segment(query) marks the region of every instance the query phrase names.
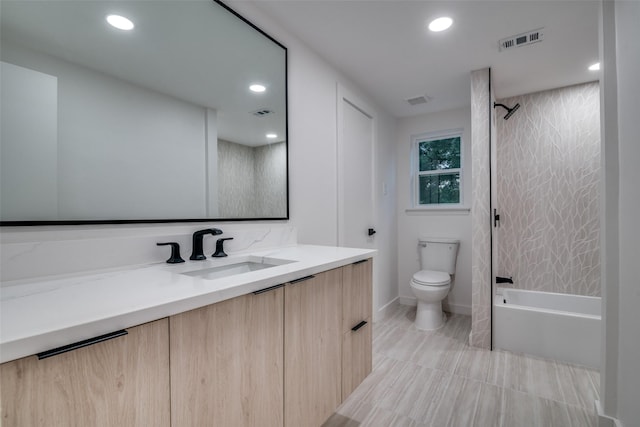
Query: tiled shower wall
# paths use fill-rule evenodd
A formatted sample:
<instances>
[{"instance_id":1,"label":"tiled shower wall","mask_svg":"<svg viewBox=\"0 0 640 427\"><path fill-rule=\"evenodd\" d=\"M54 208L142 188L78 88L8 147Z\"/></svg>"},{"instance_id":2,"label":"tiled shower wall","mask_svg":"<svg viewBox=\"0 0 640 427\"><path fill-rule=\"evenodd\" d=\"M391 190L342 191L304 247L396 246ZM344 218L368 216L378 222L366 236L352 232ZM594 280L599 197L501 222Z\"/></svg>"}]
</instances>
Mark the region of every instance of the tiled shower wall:
<instances>
[{"instance_id":1,"label":"tiled shower wall","mask_svg":"<svg viewBox=\"0 0 640 427\"><path fill-rule=\"evenodd\" d=\"M497 205L501 217L500 226L497 231L498 254L496 275L501 276L513 276L514 288L594 296L600 296L599 211L600 149L599 83L589 83L499 100L510 107L519 102L520 108L507 120L502 119L506 111L497 109Z\"/></svg>"},{"instance_id":2,"label":"tiled shower wall","mask_svg":"<svg viewBox=\"0 0 640 427\"><path fill-rule=\"evenodd\" d=\"M476 347L489 348L491 341L491 242L490 215L490 138L491 134L490 115L490 104L492 99L490 91L490 71L488 68L471 72L472 177L473 187L472 218L472 330L470 340L471 345Z\"/></svg>"},{"instance_id":3,"label":"tiled shower wall","mask_svg":"<svg viewBox=\"0 0 640 427\"><path fill-rule=\"evenodd\" d=\"M285 141L256 147L246 146L218 139L218 169L219 191L218 195L219 207L218 216L223 218L280 217L286 217L286 193L287 185L286 166L287 158Z\"/></svg>"}]
</instances>

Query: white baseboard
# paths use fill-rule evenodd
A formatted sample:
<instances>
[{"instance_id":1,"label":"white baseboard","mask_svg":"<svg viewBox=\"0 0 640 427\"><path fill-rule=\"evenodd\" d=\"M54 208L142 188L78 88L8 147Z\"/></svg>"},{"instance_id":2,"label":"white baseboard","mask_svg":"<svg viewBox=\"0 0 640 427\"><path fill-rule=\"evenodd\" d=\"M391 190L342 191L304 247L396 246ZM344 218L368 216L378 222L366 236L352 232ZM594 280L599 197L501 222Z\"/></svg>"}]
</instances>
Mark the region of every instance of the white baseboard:
<instances>
[{"instance_id":1,"label":"white baseboard","mask_svg":"<svg viewBox=\"0 0 640 427\"><path fill-rule=\"evenodd\" d=\"M399 304L399 297L396 297L389 302L376 311L373 315L373 322L377 322L381 319L385 318L385 316L393 311Z\"/></svg>"},{"instance_id":2,"label":"white baseboard","mask_svg":"<svg viewBox=\"0 0 640 427\"><path fill-rule=\"evenodd\" d=\"M600 401L596 400L595 403L596 409L598 416L598 427L624 427L621 422L617 419L604 414L603 410L601 406Z\"/></svg>"},{"instance_id":3,"label":"white baseboard","mask_svg":"<svg viewBox=\"0 0 640 427\"><path fill-rule=\"evenodd\" d=\"M471 306L456 304L449 304L445 301L443 304L443 309L448 312L456 314L466 315L471 316L472 312Z\"/></svg>"},{"instance_id":4,"label":"white baseboard","mask_svg":"<svg viewBox=\"0 0 640 427\"><path fill-rule=\"evenodd\" d=\"M398 298L401 305L413 306L417 306L417 300L415 297L411 297L399 296Z\"/></svg>"},{"instance_id":5,"label":"white baseboard","mask_svg":"<svg viewBox=\"0 0 640 427\"><path fill-rule=\"evenodd\" d=\"M443 303L443 310L451 313L465 315L471 315L472 311L471 306L456 304L450 304L445 300ZM403 305L413 306L417 306L417 299L414 297L399 296L399 303Z\"/></svg>"}]
</instances>

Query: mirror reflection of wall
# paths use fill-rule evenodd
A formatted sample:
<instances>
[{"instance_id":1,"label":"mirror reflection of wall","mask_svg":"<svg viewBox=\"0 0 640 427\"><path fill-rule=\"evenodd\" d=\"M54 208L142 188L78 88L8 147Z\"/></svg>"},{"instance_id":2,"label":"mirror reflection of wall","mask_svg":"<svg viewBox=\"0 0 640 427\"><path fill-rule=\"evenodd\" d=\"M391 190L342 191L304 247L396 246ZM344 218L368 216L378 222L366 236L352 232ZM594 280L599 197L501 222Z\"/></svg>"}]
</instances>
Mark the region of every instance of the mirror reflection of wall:
<instances>
[{"instance_id":1,"label":"mirror reflection of wall","mask_svg":"<svg viewBox=\"0 0 640 427\"><path fill-rule=\"evenodd\" d=\"M111 55L120 65L118 72L97 68L81 46L53 48L48 40L38 40L39 34L56 28L35 28L39 19L33 19L33 28L18 19L43 15L32 2L3 2L2 51L2 115L0 217L1 221L76 221L283 218L287 216L287 166L286 141L281 137L273 141L264 137L268 130L286 136L286 50L269 39L216 3L189 3L196 15L211 14L206 19L222 21L227 35L246 34L230 44L225 42L226 51L207 53L229 66L224 56L237 57L246 41L248 51L273 52L271 62L257 58L267 64L263 71L253 67L245 71L242 64L234 65L234 74L244 75L240 88L238 81L209 81L206 73L222 72L208 68L215 60L203 58L202 64L180 64L175 70L176 87L151 82L159 77L148 71L149 84L139 82L144 73L137 71L127 75L126 68L172 66L172 51L143 54L145 63L126 64L116 46L114 53L97 50L98 55ZM250 75L264 75L264 81L272 81L272 93L261 98L249 92L246 82L253 81ZM148 3L122 2L146 13L146 19L162 22L163 11ZM180 68L191 71L202 65L202 80L190 86L179 73ZM99 8L101 3L74 2L84 14ZM209 43L214 34L198 35L198 29L189 29L190 36L205 38L195 43ZM47 2L47 9L58 5L69 12L68 2ZM252 113L260 109L270 110L270 117L259 117ZM178 3L164 2L167 13ZM244 148L230 151L225 149L229 144ZM203 52L197 52L190 59L193 63ZM229 154L245 151L244 158ZM200 100L191 94L202 93ZM187 18L183 25L193 25Z\"/></svg>"},{"instance_id":2,"label":"mirror reflection of wall","mask_svg":"<svg viewBox=\"0 0 640 427\"><path fill-rule=\"evenodd\" d=\"M220 217L254 217L261 215L272 217L281 214L281 205L277 202L285 196L286 184L285 164L286 160L286 146L284 142L252 147L221 140L218 140L218 179L221 185L219 193Z\"/></svg>"}]
</instances>

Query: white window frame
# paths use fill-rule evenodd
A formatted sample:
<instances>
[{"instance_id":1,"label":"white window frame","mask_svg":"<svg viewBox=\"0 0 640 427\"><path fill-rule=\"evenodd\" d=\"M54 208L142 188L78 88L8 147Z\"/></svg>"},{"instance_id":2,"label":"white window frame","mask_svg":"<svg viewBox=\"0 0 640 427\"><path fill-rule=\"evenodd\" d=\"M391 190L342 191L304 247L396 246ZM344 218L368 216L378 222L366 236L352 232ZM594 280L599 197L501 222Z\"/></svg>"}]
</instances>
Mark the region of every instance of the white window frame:
<instances>
[{"instance_id":1,"label":"white window frame","mask_svg":"<svg viewBox=\"0 0 640 427\"><path fill-rule=\"evenodd\" d=\"M411 190L412 210L455 210L459 209L466 210L464 206L464 140L462 128L417 134L411 137ZM460 137L460 168L425 171L419 171L419 143L423 142ZM460 173L459 192L459 203L445 203L423 204L419 204L419 177L424 176L443 174L450 174L454 173Z\"/></svg>"}]
</instances>

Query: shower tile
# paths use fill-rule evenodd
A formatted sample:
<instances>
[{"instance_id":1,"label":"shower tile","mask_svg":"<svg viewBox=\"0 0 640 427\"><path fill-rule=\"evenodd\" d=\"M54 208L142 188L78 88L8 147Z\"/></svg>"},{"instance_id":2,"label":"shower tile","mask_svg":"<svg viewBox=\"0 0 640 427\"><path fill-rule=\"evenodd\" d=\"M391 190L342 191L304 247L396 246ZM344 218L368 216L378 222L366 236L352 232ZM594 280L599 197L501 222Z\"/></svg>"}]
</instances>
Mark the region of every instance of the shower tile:
<instances>
[{"instance_id":1,"label":"shower tile","mask_svg":"<svg viewBox=\"0 0 640 427\"><path fill-rule=\"evenodd\" d=\"M596 296L600 295L599 223L600 140L599 129L599 83L588 83L524 95L502 100L507 105L519 103L523 106L513 120L498 120L495 154L500 177L495 183L498 202L503 218L498 236L497 271L502 275L513 275L516 288L522 289Z\"/></svg>"}]
</instances>

